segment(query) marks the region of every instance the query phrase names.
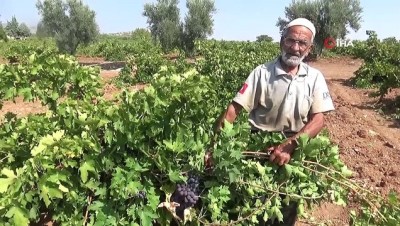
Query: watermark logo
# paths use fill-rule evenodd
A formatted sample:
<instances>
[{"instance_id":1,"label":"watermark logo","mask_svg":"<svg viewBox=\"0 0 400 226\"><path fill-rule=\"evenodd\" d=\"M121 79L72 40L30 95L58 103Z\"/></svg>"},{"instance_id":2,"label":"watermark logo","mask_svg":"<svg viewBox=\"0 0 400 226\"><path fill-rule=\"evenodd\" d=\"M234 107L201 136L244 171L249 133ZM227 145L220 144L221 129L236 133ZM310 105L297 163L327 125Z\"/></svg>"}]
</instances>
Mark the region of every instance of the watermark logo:
<instances>
[{"instance_id":1,"label":"watermark logo","mask_svg":"<svg viewBox=\"0 0 400 226\"><path fill-rule=\"evenodd\" d=\"M324 47L328 49L331 49L335 47L336 45L336 40L334 38L330 37L329 37L325 39L324 42Z\"/></svg>"},{"instance_id":2,"label":"watermark logo","mask_svg":"<svg viewBox=\"0 0 400 226\"><path fill-rule=\"evenodd\" d=\"M324 39L324 47L327 49L331 49L335 47L346 47L353 46L353 44L351 40L339 39L341 38L336 39L332 37L326 37L328 38Z\"/></svg>"}]
</instances>

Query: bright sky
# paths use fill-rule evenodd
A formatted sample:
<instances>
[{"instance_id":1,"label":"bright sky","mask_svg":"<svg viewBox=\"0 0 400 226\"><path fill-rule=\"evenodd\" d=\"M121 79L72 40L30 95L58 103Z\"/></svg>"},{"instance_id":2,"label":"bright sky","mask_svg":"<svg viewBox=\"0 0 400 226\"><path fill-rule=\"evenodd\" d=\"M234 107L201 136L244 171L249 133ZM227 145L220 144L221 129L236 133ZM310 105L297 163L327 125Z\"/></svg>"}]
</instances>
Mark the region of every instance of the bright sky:
<instances>
[{"instance_id":1,"label":"bright sky","mask_svg":"<svg viewBox=\"0 0 400 226\"><path fill-rule=\"evenodd\" d=\"M276 24L278 17L284 17L284 8L290 4L292 0L248 0L244 1L220 0L215 0L217 11L214 17L214 32L211 38L229 40L255 40L258 35L266 34L272 37L277 41L279 38L279 30ZM110 33L131 31L137 28L147 28L146 18L142 16L144 3L157 2L153 0L83 0L89 7L96 12L96 20L100 28L100 33ZM361 28L358 32L351 32L347 37L352 40L357 39L365 40L368 36L364 33L368 30L374 30L378 33L378 38L395 37L400 40L400 30L398 24L400 21L400 0L382 0L378 1L370 0L364 0L360 3L363 8L363 20ZM0 0L0 21L5 22L9 20L15 15L18 21L26 23L30 27L35 27L40 18L40 16L35 6L37 0ZM186 0L180 0L179 6L181 10L182 19L187 12L185 4Z\"/></svg>"}]
</instances>

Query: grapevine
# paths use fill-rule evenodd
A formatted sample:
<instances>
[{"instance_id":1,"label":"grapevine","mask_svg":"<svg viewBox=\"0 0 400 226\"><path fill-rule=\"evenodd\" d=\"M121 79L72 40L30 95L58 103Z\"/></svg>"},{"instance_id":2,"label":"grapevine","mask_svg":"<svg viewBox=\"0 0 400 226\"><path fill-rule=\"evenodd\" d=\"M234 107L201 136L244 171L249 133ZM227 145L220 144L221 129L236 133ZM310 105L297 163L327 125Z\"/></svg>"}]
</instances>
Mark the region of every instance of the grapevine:
<instances>
[{"instance_id":1,"label":"grapevine","mask_svg":"<svg viewBox=\"0 0 400 226\"><path fill-rule=\"evenodd\" d=\"M213 125L221 112L229 102L254 64L270 60L279 49L274 44L257 44L229 42L204 42L198 46L204 57L193 65L171 62L151 68L147 56L143 61L144 68L151 76L145 77L151 83L141 91L123 90L114 102L101 98L98 70L78 65L74 58L56 54L52 52L32 53L21 59L20 65L0 65L0 96L2 100L11 100L20 95L24 96L26 101L38 99L48 106L49 112L19 118L10 114L3 118L0 128L0 225L27 225L38 222L42 213L50 213L52 221L65 225L168 225L173 223L192 225L232 225L237 224L256 225L260 219L283 220L281 208L291 202L297 202L300 215L304 215L305 207L327 200L346 206L348 195L352 192L362 199L366 210L362 215L352 214L356 226L367 222L379 225L397 221L394 214L398 213L398 203L394 195L380 206L374 205L381 199L370 191L363 189L349 178L351 173L339 157L339 149L323 134L312 139L303 135L290 163L281 167L269 162L266 153L259 151L282 142L286 139L279 133L264 133L252 134L245 115L240 116L235 125L227 123L219 134L214 134ZM208 149L213 152L214 168L205 172L204 157ZM267 51L258 45L266 45ZM375 215L374 222L368 218Z\"/></svg>"}]
</instances>

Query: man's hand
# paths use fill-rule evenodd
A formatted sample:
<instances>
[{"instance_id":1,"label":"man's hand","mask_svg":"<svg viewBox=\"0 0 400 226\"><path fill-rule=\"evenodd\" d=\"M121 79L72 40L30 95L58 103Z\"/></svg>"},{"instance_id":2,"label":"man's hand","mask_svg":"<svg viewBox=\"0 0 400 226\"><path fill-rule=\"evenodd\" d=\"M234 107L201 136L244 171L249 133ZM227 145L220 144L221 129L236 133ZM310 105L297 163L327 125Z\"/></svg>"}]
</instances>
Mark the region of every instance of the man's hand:
<instances>
[{"instance_id":1,"label":"man's hand","mask_svg":"<svg viewBox=\"0 0 400 226\"><path fill-rule=\"evenodd\" d=\"M280 145L271 147L266 150L271 153L270 156L270 161L275 163L281 166L288 163L290 161L292 153L293 153L296 147L295 141L293 140L288 140L288 141L281 144Z\"/></svg>"}]
</instances>

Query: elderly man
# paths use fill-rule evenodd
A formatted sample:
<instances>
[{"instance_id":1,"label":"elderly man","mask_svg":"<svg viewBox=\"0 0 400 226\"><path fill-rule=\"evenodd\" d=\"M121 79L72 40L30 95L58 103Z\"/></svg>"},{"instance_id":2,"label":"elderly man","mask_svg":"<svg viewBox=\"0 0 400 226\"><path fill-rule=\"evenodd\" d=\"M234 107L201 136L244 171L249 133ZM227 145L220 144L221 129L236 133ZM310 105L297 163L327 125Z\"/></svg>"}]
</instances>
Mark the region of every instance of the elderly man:
<instances>
[{"instance_id":1,"label":"elderly man","mask_svg":"<svg viewBox=\"0 0 400 226\"><path fill-rule=\"evenodd\" d=\"M289 162L297 144L296 139L302 134L307 134L311 137L315 137L321 130L324 124L324 113L335 109L323 74L319 71L302 62L311 50L315 34L315 26L308 20L301 17L290 22L284 30L280 41L281 55L274 60L258 66L250 74L242 87L228 107L218 122L218 128L223 126L224 118L232 124L243 108L249 113L249 121L253 131L283 132L288 138L282 144L272 147L266 147L266 151L270 152L270 161L282 166ZM294 225L297 217L296 211L297 204L283 210L284 216L283 225Z\"/></svg>"}]
</instances>

